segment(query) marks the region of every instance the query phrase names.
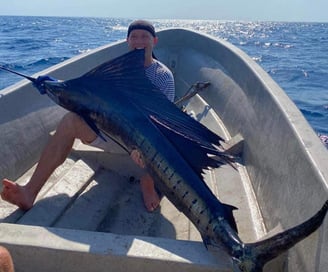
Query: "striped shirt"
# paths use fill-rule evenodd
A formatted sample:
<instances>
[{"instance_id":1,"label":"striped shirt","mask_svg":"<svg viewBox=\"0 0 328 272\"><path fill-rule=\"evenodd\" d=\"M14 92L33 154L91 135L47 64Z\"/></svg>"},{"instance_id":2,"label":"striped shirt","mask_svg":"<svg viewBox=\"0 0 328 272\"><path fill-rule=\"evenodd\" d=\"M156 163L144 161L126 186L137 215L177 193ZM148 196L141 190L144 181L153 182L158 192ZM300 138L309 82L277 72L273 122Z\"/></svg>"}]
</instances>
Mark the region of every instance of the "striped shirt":
<instances>
[{"instance_id":1,"label":"striped shirt","mask_svg":"<svg viewBox=\"0 0 328 272\"><path fill-rule=\"evenodd\" d=\"M149 79L155 86L156 87L166 95L169 100L173 102L175 97L175 91L174 78L172 72L162 63L157 60L154 60L154 61L150 66L145 69L146 75Z\"/></svg>"}]
</instances>

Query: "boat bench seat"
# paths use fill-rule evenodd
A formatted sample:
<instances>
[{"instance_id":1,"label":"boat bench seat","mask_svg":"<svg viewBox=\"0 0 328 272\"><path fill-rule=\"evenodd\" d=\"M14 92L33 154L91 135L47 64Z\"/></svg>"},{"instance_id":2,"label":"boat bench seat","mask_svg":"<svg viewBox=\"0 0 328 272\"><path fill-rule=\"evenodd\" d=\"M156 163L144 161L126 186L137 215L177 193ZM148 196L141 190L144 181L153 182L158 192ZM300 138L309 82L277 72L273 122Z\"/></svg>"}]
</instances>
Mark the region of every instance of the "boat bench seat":
<instances>
[{"instance_id":1,"label":"boat bench seat","mask_svg":"<svg viewBox=\"0 0 328 272\"><path fill-rule=\"evenodd\" d=\"M199 233L187 218L181 213L163 196L160 208L152 213L147 212L144 207L138 182L141 173L127 154L113 154L104 152L76 141L72 152L68 159L54 172L40 192L33 207L29 211L25 212L6 202L1 201L1 220L2 230L9 235L3 235L2 240L3 245L8 238L8 247L15 247L13 251L17 253L27 246L30 250L22 252L17 257L23 265L22 256L26 257L25 267L35 267L37 262L30 261L37 258L39 265L43 264L42 256L50 250L54 251L46 257L49 263L43 265L47 267L53 267L55 272L58 267L57 257L61 256L60 271L80 271L79 259L85 259L100 267L98 271L104 271L104 267L113 267L115 271L126 271L129 262L129 269L134 266L140 267L141 271L153 271L159 267L165 271L228 271L230 264L229 257L221 252L212 254L203 246ZM24 184L32 176L35 166L16 181L20 184ZM66 257L62 253L66 251L72 251ZM20 247L12 246L19 240Z\"/></svg>"},{"instance_id":2,"label":"boat bench seat","mask_svg":"<svg viewBox=\"0 0 328 272\"><path fill-rule=\"evenodd\" d=\"M148 213L144 207L138 182L141 171L134 164L127 154L110 154L89 146L84 145L77 141L70 156L61 166L56 169L40 192L32 209L25 213L7 202L1 201L1 222L50 227L55 227L96 231L116 232L122 234L149 235L169 237L190 240L190 235L194 235L194 240L200 240L197 230L189 231L191 224L180 212L180 217L178 230L174 229L163 216L163 211L166 217L173 219L171 214L176 214L175 207L164 197L159 211L154 213ZM35 165L15 182L25 184L30 178L35 169ZM156 221L159 227L154 227Z\"/></svg>"}]
</instances>

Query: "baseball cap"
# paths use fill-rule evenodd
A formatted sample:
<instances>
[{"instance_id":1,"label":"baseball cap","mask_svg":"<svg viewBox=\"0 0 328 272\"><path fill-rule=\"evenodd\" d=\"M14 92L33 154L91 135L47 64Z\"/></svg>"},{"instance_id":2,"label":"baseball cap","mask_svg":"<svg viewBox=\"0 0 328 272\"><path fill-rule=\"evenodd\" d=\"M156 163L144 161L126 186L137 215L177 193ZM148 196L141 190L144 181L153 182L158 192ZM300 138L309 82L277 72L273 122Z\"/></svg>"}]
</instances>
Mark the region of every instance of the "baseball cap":
<instances>
[{"instance_id":1,"label":"baseball cap","mask_svg":"<svg viewBox=\"0 0 328 272\"><path fill-rule=\"evenodd\" d=\"M128 38L131 32L132 31L138 29L145 30L149 32L153 37L156 37L155 29L153 25L148 21L144 20L137 20L135 21L134 21L129 25L127 34Z\"/></svg>"}]
</instances>

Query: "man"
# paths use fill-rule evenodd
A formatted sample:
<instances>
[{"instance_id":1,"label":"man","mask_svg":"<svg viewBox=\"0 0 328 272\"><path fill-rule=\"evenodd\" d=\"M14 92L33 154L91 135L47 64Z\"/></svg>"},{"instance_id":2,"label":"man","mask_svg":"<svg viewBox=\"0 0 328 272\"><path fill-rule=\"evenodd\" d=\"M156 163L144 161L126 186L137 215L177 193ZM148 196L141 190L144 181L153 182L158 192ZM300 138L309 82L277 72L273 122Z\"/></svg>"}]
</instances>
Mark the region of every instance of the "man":
<instances>
[{"instance_id":1,"label":"man","mask_svg":"<svg viewBox=\"0 0 328 272\"><path fill-rule=\"evenodd\" d=\"M63 118L59 124L55 134L51 139L43 151L37 167L30 180L26 185L21 186L7 179L3 179L3 191L1 194L2 199L16 205L23 210L27 210L32 207L37 195L47 180L56 168L65 161L70 152L75 139L80 139L83 143L88 144L106 149L106 142L99 138L96 134L86 123L82 118L73 112L69 112ZM154 27L150 22L142 20L138 20L131 23L128 29L127 38L127 43L130 50L145 48L145 61L144 63L146 75L154 85L166 95L169 100L173 101L175 93L173 76L169 69L153 57L153 48L156 44L158 40ZM148 211L153 211L158 207L160 200L158 195L155 189L153 179L149 174L145 174L140 180L141 189L145 206ZM139 166L144 167L138 151L133 151L130 156Z\"/></svg>"}]
</instances>

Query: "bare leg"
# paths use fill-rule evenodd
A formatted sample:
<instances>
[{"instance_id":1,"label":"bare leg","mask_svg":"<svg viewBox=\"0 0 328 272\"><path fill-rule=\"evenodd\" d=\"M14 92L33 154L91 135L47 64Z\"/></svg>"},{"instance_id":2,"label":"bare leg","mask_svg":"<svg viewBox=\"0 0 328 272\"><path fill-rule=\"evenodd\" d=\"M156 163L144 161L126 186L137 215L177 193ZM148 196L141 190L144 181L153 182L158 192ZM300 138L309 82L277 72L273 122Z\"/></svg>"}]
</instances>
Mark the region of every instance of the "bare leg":
<instances>
[{"instance_id":1,"label":"bare leg","mask_svg":"<svg viewBox=\"0 0 328 272\"><path fill-rule=\"evenodd\" d=\"M156 191L153 179L152 178L149 174L144 174L146 175L142 176L140 182L141 190L143 197L144 204L147 210L150 212L154 211L159 205L160 203L160 199ZM146 167L145 166L140 154L137 150L133 150L131 153L131 157L132 159L136 164L142 168Z\"/></svg>"},{"instance_id":2,"label":"bare leg","mask_svg":"<svg viewBox=\"0 0 328 272\"><path fill-rule=\"evenodd\" d=\"M13 261L10 254L7 249L1 246L0 247L0 272L14 272L14 268Z\"/></svg>"},{"instance_id":3,"label":"bare leg","mask_svg":"<svg viewBox=\"0 0 328 272\"><path fill-rule=\"evenodd\" d=\"M56 168L64 162L70 152L75 139L78 138L85 142L91 142L96 138L96 134L89 127L79 116L73 113L67 113L58 125L55 135L50 140L43 151L37 167L30 180L25 186L20 186L13 182L6 179L3 180L3 190L1 194L2 199L16 205L22 209L27 210L32 207L37 195L47 180Z\"/></svg>"}]
</instances>

